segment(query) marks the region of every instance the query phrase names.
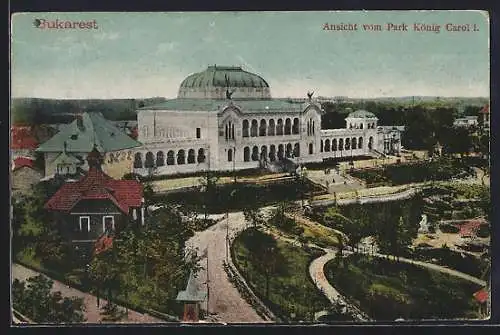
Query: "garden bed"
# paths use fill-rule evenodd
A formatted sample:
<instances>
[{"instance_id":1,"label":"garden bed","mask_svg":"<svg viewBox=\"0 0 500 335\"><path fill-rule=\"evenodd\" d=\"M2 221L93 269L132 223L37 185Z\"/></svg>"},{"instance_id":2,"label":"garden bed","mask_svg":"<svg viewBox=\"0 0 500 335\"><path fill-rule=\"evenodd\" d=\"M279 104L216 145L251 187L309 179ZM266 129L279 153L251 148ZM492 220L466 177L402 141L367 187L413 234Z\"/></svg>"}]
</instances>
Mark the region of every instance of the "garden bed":
<instances>
[{"instance_id":1,"label":"garden bed","mask_svg":"<svg viewBox=\"0 0 500 335\"><path fill-rule=\"evenodd\" d=\"M325 273L330 283L336 287L343 294L359 302L359 307L378 321L391 321L401 318L408 320L435 319L456 319L463 318L474 319L479 317L477 313L478 307L472 296L480 287L475 284L434 271L407 264L355 254L340 261L332 260L325 265Z\"/></svg>"}]
</instances>

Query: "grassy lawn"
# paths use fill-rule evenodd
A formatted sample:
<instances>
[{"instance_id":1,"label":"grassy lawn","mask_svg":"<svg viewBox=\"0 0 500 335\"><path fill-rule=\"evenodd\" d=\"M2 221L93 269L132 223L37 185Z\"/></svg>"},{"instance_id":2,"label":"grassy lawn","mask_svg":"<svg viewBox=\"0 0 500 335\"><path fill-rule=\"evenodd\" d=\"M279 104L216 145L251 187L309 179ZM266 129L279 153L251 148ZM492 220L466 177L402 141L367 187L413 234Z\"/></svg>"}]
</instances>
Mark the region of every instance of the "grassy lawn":
<instances>
[{"instance_id":1,"label":"grassy lawn","mask_svg":"<svg viewBox=\"0 0 500 335\"><path fill-rule=\"evenodd\" d=\"M477 318L478 307L473 298L473 293L480 289L478 285L431 270L419 268L410 264L396 263L382 259L359 255L352 255L339 262L333 260L327 263L325 273L329 281L343 293L357 303L360 308L377 320L394 320L398 318L410 319L440 319Z\"/></svg>"},{"instance_id":2,"label":"grassy lawn","mask_svg":"<svg viewBox=\"0 0 500 335\"><path fill-rule=\"evenodd\" d=\"M277 248L282 257L283 262L281 270L272 274L269 287L269 299L265 298L266 284L265 276L253 262L252 252L248 242L248 234L245 230L241 235L237 237L232 246L233 259L240 272L246 279L251 288L273 312L283 321L312 321L312 317L314 313L327 308L330 304L328 300L321 294L309 278L308 269L310 262L321 254L321 252L299 248L282 241L277 241Z\"/></svg>"}]
</instances>

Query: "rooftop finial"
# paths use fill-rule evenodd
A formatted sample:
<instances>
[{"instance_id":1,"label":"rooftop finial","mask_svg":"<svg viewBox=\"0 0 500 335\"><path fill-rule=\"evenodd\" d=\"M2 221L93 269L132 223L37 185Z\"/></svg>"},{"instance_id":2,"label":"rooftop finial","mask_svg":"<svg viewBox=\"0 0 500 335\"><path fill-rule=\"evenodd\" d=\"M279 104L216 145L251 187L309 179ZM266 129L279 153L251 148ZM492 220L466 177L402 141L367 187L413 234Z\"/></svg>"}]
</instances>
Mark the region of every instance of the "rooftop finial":
<instances>
[{"instance_id":1,"label":"rooftop finial","mask_svg":"<svg viewBox=\"0 0 500 335\"><path fill-rule=\"evenodd\" d=\"M310 92L309 90L307 94L309 100L311 100L314 93L314 91Z\"/></svg>"}]
</instances>

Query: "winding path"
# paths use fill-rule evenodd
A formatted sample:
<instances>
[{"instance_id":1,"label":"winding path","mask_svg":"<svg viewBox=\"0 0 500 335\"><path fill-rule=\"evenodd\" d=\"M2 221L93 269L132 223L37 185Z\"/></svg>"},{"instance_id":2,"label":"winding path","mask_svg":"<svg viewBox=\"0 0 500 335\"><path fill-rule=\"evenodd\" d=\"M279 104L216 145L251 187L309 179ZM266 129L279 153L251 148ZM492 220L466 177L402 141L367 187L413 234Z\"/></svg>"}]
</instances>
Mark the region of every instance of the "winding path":
<instances>
[{"instance_id":1,"label":"winding path","mask_svg":"<svg viewBox=\"0 0 500 335\"><path fill-rule=\"evenodd\" d=\"M229 280L223 266L226 259L226 233L228 233L231 242L237 234L247 228L247 223L242 212L229 213L229 220L223 220L216 224L201 232L197 232L192 238L188 240L187 246L198 249L198 255L203 257L200 262L202 268L196 277L195 282L199 290L206 291L207 271L207 256L206 252L208 251L208 278L209 282L208 287L208 309L210 315L208 319L213 322L232 323L258 323L265 322L249 304L248 304ZM207 300L201 305L206 309Z\"/></svg>"},{"instance_id":2,"label":"winding path","mask_svg":"<svg viewBox=\"0 0 500 335\"><path fill-rule=\"evenodd\" d=\"M399 257L399 262L407 263L426 268L443 273L459 278L463 279L481 286L487 286L485 281L462 272L443 266L432 263L424 262L410 259L402 257ZM375 257L390 259L396 259L396 257L392 255L388 255L377 253L372 253L361 251L357 253L371 255ZM342 254L351 254L354 252L345 250Z\"/></svg>"}]
</instances>

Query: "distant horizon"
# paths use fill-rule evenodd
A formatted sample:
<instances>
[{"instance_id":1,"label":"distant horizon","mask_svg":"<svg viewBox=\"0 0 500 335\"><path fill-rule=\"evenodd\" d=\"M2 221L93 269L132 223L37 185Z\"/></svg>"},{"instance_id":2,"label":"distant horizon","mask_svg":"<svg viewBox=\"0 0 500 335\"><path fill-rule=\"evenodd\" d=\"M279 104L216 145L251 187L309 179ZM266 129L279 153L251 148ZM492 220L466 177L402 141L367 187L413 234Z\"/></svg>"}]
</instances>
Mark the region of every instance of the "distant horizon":
<instances>
[{"instance_id":1,"label":"distant horizon","mask_svg":"<svg viewBox=\"0 0 500 335\"><path fill-rule=\"evenodd\" d=\"M433 11L225 12L153 12L107 13L103 12L67 13L20 13L13 16L11 24L11 97L35 97L59 99L124 99L135 96L153 96L175 98L180 84L188 75L205 70L209 65L240 66L245 70L262 76L270 85L271 95L277 98L305 97L308 91L314 91L316 96L347 96L360 99L411 96L473 97L488 96L490 92L489 74L489 18L485 11L444 11ZM385 26L389 22L411 24L415 22L442 26L440 33L409 30L405 32L382 30L378 32L362 30L363 23ZM62 29L48 29L44 23L57 19L83 23L80 28ZM325 29L325 23L357 23L361 28L357 31L336 31ZM448 23L474 26L474 30L467 32L450 32L443 27Z\"/></svg>"}]
</instances>

